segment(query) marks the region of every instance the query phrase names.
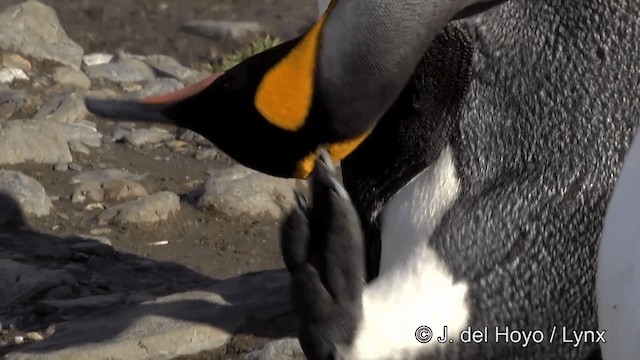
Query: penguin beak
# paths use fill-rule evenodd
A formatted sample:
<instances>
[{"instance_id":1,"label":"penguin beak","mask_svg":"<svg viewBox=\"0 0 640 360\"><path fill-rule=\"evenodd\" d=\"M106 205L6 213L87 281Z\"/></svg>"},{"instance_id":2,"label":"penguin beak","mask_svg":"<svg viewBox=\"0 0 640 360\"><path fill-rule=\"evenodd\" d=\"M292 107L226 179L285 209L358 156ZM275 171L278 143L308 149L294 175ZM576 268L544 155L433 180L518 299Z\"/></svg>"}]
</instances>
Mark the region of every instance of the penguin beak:
<instances>
[{"instance_id":1,"label":"penguin beak","mask_svg":"<svg viewBox=\"0 0 640 360\"><path fill-rule=\"evenodd\" d=\"M160 95L146 97L139 100L139 102L147 104L164 104L176 102L184 99L194 95L202 91L210 85L219 77L224 73L220 72L212 75L194 84L188 86L184 88L171 93Z\"/></svg>"}]
</instances>

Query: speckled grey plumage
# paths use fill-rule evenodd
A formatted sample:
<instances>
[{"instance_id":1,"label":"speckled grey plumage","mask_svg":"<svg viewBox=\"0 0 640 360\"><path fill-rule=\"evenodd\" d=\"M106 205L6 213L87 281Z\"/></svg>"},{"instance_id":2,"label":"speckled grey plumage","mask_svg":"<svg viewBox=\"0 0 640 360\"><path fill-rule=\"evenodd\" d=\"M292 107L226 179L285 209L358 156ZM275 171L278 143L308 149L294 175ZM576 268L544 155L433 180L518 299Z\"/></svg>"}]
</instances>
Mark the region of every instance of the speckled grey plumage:
<instances>
[{"instance_id":1,"label":"speckled grey plumage","mask_svg":"<svg viewBox=\"0 0 640 360\"><path fill-rule=\"evenodd\" d=\"M548 337L552 328L581 331L597 329L595 294L596 254L606 207L626 153L640 121L640 100L636 94L640 84L640 0L511 0L477 16L456 21L455 25L467 31L474 46L470 81L455 111L455 129L450 136L461 184L459 196L428 241L456 277L470 284L469 301L472 327L510 326L520 330L543 330ZM424 359L600 359L599 346L593 343L578 345L546 342L525 347L510 343L454 344ZM356 186L348 187L357 209L364 202L376 202L378 194ZM375 172L365 175L349 168L349 161L344 162L345 183L370 181ZM373 226L370 214L360 214L364 227ZM387 117L381 121L408 121L404 118ZM424 121L438 121L443 117L431 118L426 113ZM403 134L387 132L387 140ZM372 135L381 146L388 142ZM401 146L396 150L401 153L410 148Z\"/></svg>"}]
</instances>

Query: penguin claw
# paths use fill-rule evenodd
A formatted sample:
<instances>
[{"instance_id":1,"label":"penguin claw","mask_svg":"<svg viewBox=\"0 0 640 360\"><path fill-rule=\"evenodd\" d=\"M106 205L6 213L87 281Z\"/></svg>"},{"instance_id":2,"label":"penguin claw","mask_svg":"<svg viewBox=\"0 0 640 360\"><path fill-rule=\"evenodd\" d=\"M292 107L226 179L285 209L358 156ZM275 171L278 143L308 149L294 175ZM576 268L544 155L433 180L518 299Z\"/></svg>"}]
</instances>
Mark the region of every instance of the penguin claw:
<instances>
[{"instance_id":1,"label":"penguin claw","mask_svg":"<svg viewBox=\"0 0 640 360\"><path fill-rule=\"evenodd\" d=\"M335 358L338 348L348 348L353 341L362 311L362 293L365 283L364 278L365 274L363 236L358 216L345 189L335 176L335 169L330 158L321 154L317 160L311 183L311 204L299 193L295 194L297 204L286 219L282 229L281 246L285 263L292 276L292 297L295 309L301 320L299 338L308 360Z\"/></svg>"},{"instance_id":2,"label":"penguin claw","mask_svg":"<svg viewBox=\"0 0 640 360\"><path fill-rule=\"evenodd\" d=\"M307 259L308 246L309 242L309 226L306 214L301 207L295 207L285 220L282 226L281 233L281 250L283 255L283 259L288 270L293 273L303 266Z\"/></svg>"},{"instance_id":3,"label":"penguin claw","mask_svg":"<svg viewBox=\"0 0 640 360\"><path fill-rule=\"evenodd\" d=\"M316 160L314 171L311 176L314 189L321 187L326 187L332 190L344 199L349 199L348 193L344 187L335 176L336 169L332 158L326 150L322 149ZM314 185L317 183L323 185Z\"/></svg>"},{"instance_id":4,"label":"penguin claw","mask_svg":"<svg viewBox=\"0 0 640 360\"><path fill-rule=\"evenodd\" d=\"M294 190L294 196L296 203L297 207L304 213L306 213L308 209L308 203L306 197L300 191Z\"/></svg>"},{"instance_id":5,"label":"penguin claw","mask_svg":"<svg viewBox=\"0 0 640 360\"><path fill-rule=\"evenodd\" d=\"M318 160L326 166L331 172L335 172L335 168L334 166L332 157L326 149L322 148L319 153Z\"/></svg>"}]
</instances>

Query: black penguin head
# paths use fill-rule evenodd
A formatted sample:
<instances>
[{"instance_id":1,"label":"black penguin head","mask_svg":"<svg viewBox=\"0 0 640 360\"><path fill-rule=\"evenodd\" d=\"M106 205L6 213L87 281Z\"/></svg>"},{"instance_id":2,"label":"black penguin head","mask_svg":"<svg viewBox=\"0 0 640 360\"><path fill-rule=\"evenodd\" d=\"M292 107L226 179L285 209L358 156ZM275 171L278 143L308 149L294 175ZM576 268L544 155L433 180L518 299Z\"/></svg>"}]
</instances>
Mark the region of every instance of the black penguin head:
<instances>
[{"instance_id":1,"label":"black penguin head","mask_svg":"<svg viewBox=\"0 0 640 360\"><path fill-rule=\"evenodd\" d=\"M177 102L163 110L163 114L181 126L199 133L207 138L223 151L240 163L261 172L280 177L307 178L313 169L319 150L325 148L336 163L346 157L370 134L377 119L361 117L359 110L371 106L365 101L352 104L344 113L355 114L340 125L332 121L335 107L328 106L323 96L330 96L332 91L350 91L321 85L323 78L318 68L318 55L321 49L321 36L325 20L334 8L337 0L333 0L326 13L306 34L258 54L242 62L223 74L202 91ZM505 0L480 0L478 6L472 6L459 13L461 17L474 15Z\"/></svg>"},{"instance_id":2,"label":"black penguin head","mask_svg":"<svg viewBox=\"0 0 640 360\"><path fill-rule=\"evenodd\" d=\"M290 41L246 60L220 76L204 90L169 107L163 112L165 116L175 121L178 125L194 131L202 135L231 157L246 166L271 175L282 177L291 177L296 175L298 161L313 152L313 147L308 139L303 139L301 135L294 131L289 131L276 124L269 122L256 106L256 94L261 81L271 68L295 46L295 41Z\"/></svg>"},{"instance_id":3,"label":"black penguin head","mask_svg":"<svg viewBox=\"0 0 640 360\"><path fill-rule=\"evenodd\" d=\"M366 138L370 131L354 127L352 131L338 133L327 119L327 110L322 104L321 94L316 91L317 54L324 21L322 17L305 35L283 43L247 59L224 73L203 90L164 109L163 114L178 125L192 130L204 136L229 156L245 166L270 175L281 177L307 178L313 169L317 157L321 148L325 148L336 163L342 160Z\"/></svg>"}]
</instances>

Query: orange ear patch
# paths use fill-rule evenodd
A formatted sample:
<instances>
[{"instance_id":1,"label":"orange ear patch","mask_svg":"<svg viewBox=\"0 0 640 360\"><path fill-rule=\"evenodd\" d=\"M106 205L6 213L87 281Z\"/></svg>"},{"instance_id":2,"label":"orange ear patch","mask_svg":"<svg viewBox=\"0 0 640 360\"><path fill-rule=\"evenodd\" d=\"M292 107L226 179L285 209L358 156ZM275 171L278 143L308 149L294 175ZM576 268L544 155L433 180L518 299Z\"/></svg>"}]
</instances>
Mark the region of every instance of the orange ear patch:
<instances>
[{"instance_id":1,"label":"orange ear patch","mask_svg":"<svg viewBox=\"0 0 640 360\"><path fill-rule=\"evenodd\" d=\"M254 101L255 107L268 122L282 129L290 131L297 131L303 126L308 115L312 102L318 47L321 31L326 19L336 0L334 0L327 11L303 38L291 52L265 75L258 87Z\"/></svg>"}]
</instances>

